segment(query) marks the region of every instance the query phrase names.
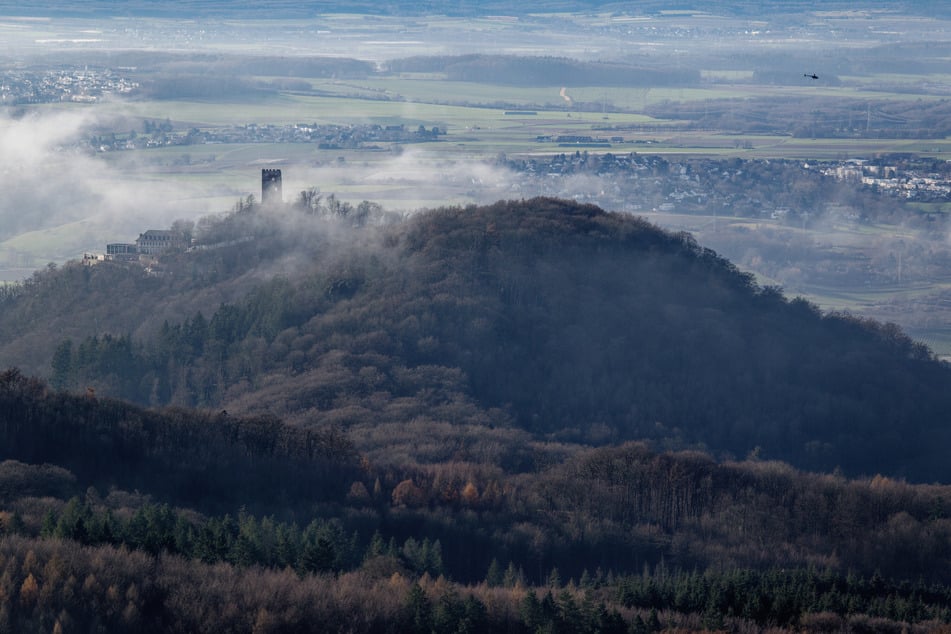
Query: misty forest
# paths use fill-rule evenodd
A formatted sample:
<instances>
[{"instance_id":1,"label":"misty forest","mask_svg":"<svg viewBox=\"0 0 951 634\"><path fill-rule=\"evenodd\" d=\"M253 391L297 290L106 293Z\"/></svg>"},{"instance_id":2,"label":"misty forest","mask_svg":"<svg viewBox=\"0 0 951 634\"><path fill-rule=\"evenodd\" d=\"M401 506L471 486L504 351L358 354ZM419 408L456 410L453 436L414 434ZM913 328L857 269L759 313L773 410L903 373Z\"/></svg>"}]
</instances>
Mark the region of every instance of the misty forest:
<instances>
[{"instance_id":1,"label":"misty forest","mask_svg":"<svg viewBox=\"0 0 951 634\"><path fill-rule=\"evenodd\" d=\"M0 59L0 632L345 632L350 633L951 632L951 161L951 11L936 2L712 1L701 7L654 1L505 4L174 1L113 3L60 0L28 6L0 1L0 35L11 45Z\"/></svg>"}]
</instances>

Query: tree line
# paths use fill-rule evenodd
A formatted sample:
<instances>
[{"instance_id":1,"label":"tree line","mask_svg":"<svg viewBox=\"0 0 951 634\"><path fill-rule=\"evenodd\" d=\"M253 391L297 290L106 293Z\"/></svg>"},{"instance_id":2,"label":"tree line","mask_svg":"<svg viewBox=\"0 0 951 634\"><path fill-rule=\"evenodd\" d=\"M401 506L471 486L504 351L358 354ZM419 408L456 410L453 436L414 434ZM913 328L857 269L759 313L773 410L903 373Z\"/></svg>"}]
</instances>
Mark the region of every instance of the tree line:
<instances>
[{"instance_id":1,"label":"tree line","mask_svg":"<svg viewBox=\"0 0 951 634\"><path fill-rule=\"evenodd\" d=\"M314 501L342 499L359 468L356 452L350 440L336 429L306 429L290 427L273 418L236 418L223 411L218 413L177 410L147 411L119 401L98 398L92 391L82 395L49 392L46 385L13 369L0 373L0 438L3 442L2 457L36 464L49 463L65 467L89 484L107 489L120 483L124 488L146 490L182 504L233 507L237 500L259 500L291 509L305 500Z\"/></svg>"}]
</instances>

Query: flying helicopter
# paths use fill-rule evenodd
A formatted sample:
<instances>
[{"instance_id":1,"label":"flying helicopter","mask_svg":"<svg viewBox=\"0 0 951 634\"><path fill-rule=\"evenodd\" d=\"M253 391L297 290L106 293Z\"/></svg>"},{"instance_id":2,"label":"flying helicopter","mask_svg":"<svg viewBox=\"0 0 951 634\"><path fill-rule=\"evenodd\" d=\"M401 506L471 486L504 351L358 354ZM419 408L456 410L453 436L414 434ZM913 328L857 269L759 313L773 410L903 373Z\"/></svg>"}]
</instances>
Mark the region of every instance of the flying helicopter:
<instances>
[{"instance_id":1,"label":"flying helicopter","mask_svg":"<svg viewBox=\"0 0 951 634\"><path fill-rule=\"evenodd\" d=\"M819 78L817 74L813 73L812 74L806 73L805 72L803 76L806 77L816 80Z\"/></svg>"}]
</instances>

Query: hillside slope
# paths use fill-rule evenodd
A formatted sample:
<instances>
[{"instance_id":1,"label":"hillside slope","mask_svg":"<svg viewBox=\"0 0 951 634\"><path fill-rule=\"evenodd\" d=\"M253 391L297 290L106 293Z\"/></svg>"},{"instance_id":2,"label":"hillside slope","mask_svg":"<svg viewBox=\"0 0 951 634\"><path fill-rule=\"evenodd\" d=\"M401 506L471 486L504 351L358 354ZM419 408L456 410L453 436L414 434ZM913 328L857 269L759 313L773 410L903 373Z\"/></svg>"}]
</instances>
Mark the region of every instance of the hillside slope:
<instances>
[{"instance_id":1,"label":"hillside slope","mask_svg":"<svg viewBox=\"0 0 951 634\"><path fill-rule=\"evenodd\" d=\"M803 300L789 301L686 236L666 233L639 219L565 201L540 199L475 208L435 210L394 225L353 229L354 220L327 222L292 213L285 219L247 212L229 217L215 230L225 235L256 235L249 243L167 257L158 279L133 269L69 267L35 278L30 289L8 299L0 321L3 362L15 366L17 350L46 348L55 386L85 389L146 404L224 407L233 412L277 415L304 426L339 425L377 461L436 463L455 457L516 469L531 459L510 440L527 433L546 440L597 445L644 438L664 447L699 447L719 456L744 456L752 452L811 469L861 474L885 473L925 481L951 479L945 456L951 442L944 416L951 402L951 371L893 327L822 314ZM154 306L176 306L181 318L160 321L141 304L111 290L142 287L140 297ZM41 324L69 317L72 330L66 342Z\"/></svg>"}]
</instances>

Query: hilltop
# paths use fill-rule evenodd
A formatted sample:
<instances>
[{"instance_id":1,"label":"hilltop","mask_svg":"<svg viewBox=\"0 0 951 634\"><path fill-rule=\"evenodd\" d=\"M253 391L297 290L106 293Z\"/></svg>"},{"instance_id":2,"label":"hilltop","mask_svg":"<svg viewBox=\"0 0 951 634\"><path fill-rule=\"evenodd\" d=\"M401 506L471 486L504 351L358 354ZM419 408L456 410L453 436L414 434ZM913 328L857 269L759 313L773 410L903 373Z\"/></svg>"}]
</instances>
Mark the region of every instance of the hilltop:
<instances>
[{"instance_id":1,"label":"hilltop","mask_svg":"<svg viewBox=\"0 0 951 634\"><path fill-rule=\"evenodd\" d=\"M951 370L893 326L822 313L809 303L757 285L752 278L687 235L665 232L640 219L566 201L539 199L480 207L437 209L397 223L370 207L322 216L298 207L282 216L246 209L206 227L204 240L219 246L167 255L153 272L108 262L97 268L72 265L39 274L5 300L0 322L2 362L49 376L56 387L118 397L145 405L224 408L233 413L276 416L303 427L337 426L351 435L360 449L377 462L433 464L453 457L518 470L533 460L510 438L522 435L551 442L598 446L632 440L648 440L658 447L700 449L722 459L752 454L787 461L801 468L859 475L881 473L920 481L951 480L945 457L949 439L942 417L951 403Z\"/></svg>"}]
</instances>

